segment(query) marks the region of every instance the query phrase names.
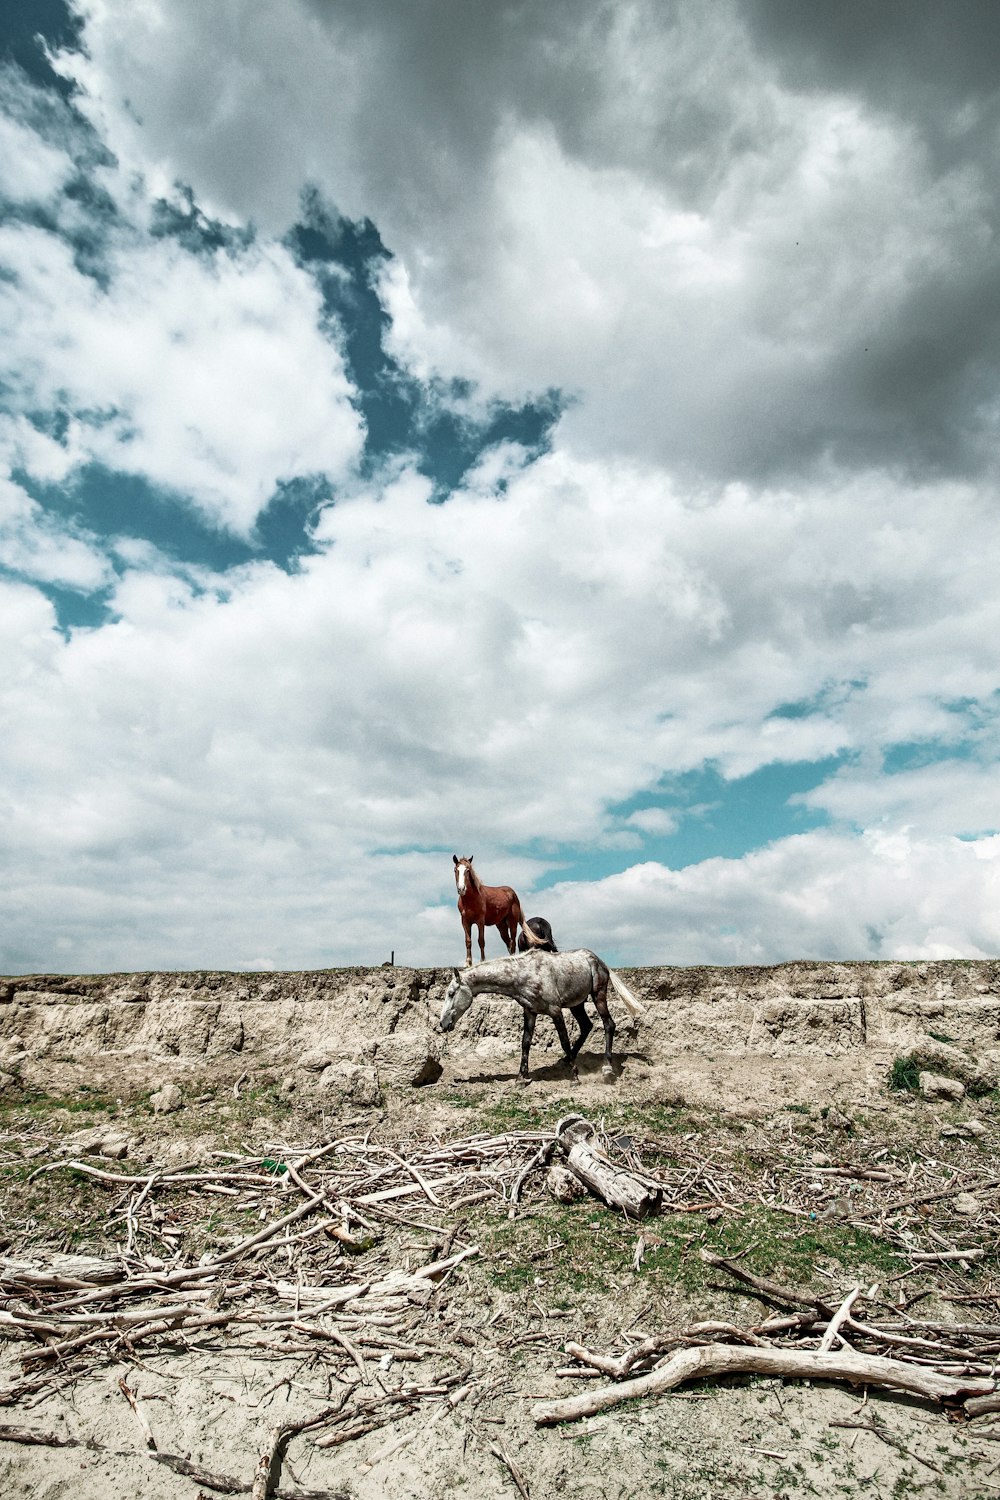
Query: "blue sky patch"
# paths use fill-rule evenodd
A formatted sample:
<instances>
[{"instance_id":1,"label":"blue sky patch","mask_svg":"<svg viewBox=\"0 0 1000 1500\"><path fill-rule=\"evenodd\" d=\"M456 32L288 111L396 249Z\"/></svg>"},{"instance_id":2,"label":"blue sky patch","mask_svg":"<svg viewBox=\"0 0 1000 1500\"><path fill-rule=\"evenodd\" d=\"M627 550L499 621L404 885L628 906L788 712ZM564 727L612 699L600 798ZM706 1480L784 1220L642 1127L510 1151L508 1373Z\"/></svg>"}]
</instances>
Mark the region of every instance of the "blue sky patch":
<instances>
[{"instance_id":1,"label":"blue sky patch","mask_svg":"<svg viewBox=\"0 0 1000 1500\"><path fill-rule=\"evenodd\" d=\"M503 441L520 443L531 458L543 451L565 404L555 390L518 405L492 403L484 414L471 417L466 404L475 393L466 381L424 383L410 376L384 348L390 321L375 288L380 265L392 258L370 220L354 223L339 216L314 189L304 194L302 217L286 237L287 246L318 283L333 335L342 346L348 374L357 390L356 402L367 426L364 471L371 474L392 454L413 454L418 470L434 482L436 499L446 499L487 449Z\"/></svg>"},{"instance_id":2,"label":"blue sky patch","mask_svg":"<svg viewBox=\"0 0 1000 1500\"><path fill-rule=\"evenodd\" d=\"M830 757L814 762L776 763L767 765L745 777L726 780L714 766L663 778L656 794L641 793L612 808L619 830L632 813L657 808L677 817L676 831L668 834L642 834L642 848L588 850L552 872L540 885L541 889L565 880L603 878L628 868L638 860L654 860L676 870L712 858L737 859L776 840L830 823L825 812L795 803L792 799L819 786L844 763L844 757Z\"/></svg>"}]
</instances>

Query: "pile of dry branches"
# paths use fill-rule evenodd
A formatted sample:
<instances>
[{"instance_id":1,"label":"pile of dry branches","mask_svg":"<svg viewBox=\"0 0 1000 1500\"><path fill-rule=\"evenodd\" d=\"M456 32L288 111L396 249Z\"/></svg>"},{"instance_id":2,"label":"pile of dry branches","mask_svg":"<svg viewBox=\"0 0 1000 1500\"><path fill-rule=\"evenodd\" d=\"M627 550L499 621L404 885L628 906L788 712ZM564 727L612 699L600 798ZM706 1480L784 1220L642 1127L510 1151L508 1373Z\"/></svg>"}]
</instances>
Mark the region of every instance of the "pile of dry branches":
<instances>
[{"instance_id":1,"label":"pile of dry branches","mask_svg":"<svg viewBox=\"0 0 1000 1500\"><path fill-rule=\"evenodd\" d=\"M66 1386L100 1364L137 1360L144 1350L168 1346L190 1351L221 1330L241 1348L317 1356L340 1390L337 1400L302 1423L275 1429L251 1482L209 1472L157 1447L147 1419L128 1384L118 1382L135 1413L150 1457L220 1493L285 1494L270 1483L280 1452L294 1433L309 1432L320 1448L344 1443L397 1420L428 1401L440 1412L452 1409L472 1392L469 1333L449 1323L441 1290L454 1269L479 1249L459 1239L461 1209L486 1199L507 1200L513 1180L543 1140L536 1132L479 1136L407 1152L374 1141L372 1130L345 1135L307 1152L277 1148L280 1158L214 1153L212 1164L135 1175L80 1160L45 1161L33 1175L66 1171L90 1180L109 1193L107 1221L121 1236L113 1254L94 1256L35 1254L0 1256L0 1333L28 1344L20 1360L24 1376L0 1391L0 1405L8 1407ZM226 1248L188 1264L177 1245L221 1196L258 1225ZM389 1226L424 1231L423 1263L411 1268L409 1253L392 1262L381 1235ZM63 1446L66 1438L10 1424L0 1426L0 1440ZM388 1370L430 1360L435 1367L430 1377L391 1379ZM432 1340L420 1331L428 1309L435 1313Z\"/></svg>"}]
</instances>

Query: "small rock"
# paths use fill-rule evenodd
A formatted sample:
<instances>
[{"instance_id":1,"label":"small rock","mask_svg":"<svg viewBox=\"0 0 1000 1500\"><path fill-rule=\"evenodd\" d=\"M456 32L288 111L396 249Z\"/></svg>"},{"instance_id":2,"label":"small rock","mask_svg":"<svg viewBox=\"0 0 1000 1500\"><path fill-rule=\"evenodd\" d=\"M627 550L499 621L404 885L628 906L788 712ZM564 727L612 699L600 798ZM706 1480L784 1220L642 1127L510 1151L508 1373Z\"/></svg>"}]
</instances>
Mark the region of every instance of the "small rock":
<instances>
[{"instance_id":1,"label":"small rock","mask_svg":"<svg viewBox=\"0 0 1000 1500\"><path fill-rule=\"evenodd\" d=\"M375 1107L381 1103L381 1095L375 1070L351 1063L332 1064L323 1071L319 1081L321 1087L339 1097L340 1101L362 1108Z\"/></svg>"},{"instance_id":2,"label":"small rock","mask_svg":"<svg viewBox=\"0 0 1000 1500\"><path fill-rule=\"evenodd\" d=\"M13 1074L4 1072L0 1072L0 1094L5 1093L16 1086L17 1081Z\"/></svg>"},{"instance_id":3,"label":"small rock","mask_svg":"<svg viewBox=\"0 0 1000 1500\"><path fill-rule=\"evenodd\" d=\"M332 1065L333 1061L330 1047L315 1047L304 1052L296 1059L296 1066L306 1071L320 1073Z\"/></svg>"},{"instance_id":4,"label":"small rock","mask_svg":"<svg viewBox=\"0 0 1000 1500\"><path fill-rule=\"evenodd\" d=\"M927 1072L920 1072L918 1080L919 1093L924 1100L931 1101L947 1100L956 1101L965 1097L965 1086L957 1080Z\"/></svg>"},{"instance_id":5,"label":"small rock","mask_svg":"<svg viewBox=\"0 0 1000 1500\"><path fill-rule=\"evenodd\" d=\"M149 1102L155 1114L162 1114L174 1112L182 1108L182 1096L179 1087L172 1083L167 1083L161 1090L152 1095Z\"/></svg>"},{"instance_id":6,"label":"small rock","mask_svg":"<svg viewBox=\"0 0 1000 1500\"><path fill-rule=\"evenodd\" d=\"M171 1166L184 1166L200 1164L210 1159L215 1142L211 1136L186 1140L182 1139L170 1142L163 1151L163 1159Z\"/></svg>"},{"instance_id":7,"label":"small rock","mask_svg":"<svg viewBox=\"0 0 1000 1500\"><path fill-rule=\"evenodd\" d=\"M832 1106L826 1116L826 1125L828 1129L844 1132L850 1132L853 1128L853 1120L848 1116Z\"/></svg>"},{"instance_id":8,"label":"small rock","mask_svg":"<svg viewBox=\"0 0 1000 1500\"><path fill-rule=\"evenodd\" d=\"M965 1215L975 1215L981 1213L982 1207L980 1200L969 1193L962 1193L957 1194L953 1201L954 1210Z\"/></svg>"},{"instance_id":9,"label":"small rock","mask_svg":"<svg viewBox=\"0 0 1000 1500\"><path fill-rule=\"evenodd\" d=\"M287 1076L281 1083L279 1092L281 1096L288 1097L296 1091L298 1085L296 1079L291 1076Z\"/></svg>"},{"instance_id":10,"label":"small rock","mask_svg":"<svg viewBox=\"0 0 1000 1500\"><path fill-rule=\"evenodd\" d=\"M127 1138L116 1134L105 1136L99 1146L99 1154L107 1159L119 1160L127 1158L129 1150L129 1142Z\"/></svg>"},{"instance_id":11,"label":"small rock","mask_svg":"<svg viewBox=\"0 0 1000 1500\"><path fill-rule=\"evenodd\" d=\"M816 1167L828 1166L832 1164L832 1160L828 1154L819 1151L812 1154L809 1159L811 1164Z\"/></svg>"},{"instance_id":12,"label":"small rock","mask_svg":"<svg viewBox=\"0 0 1000 1500\"><path fill-rule=\"evenodd\" d=\"M983 1135L986 1130L985 1124L974 1118L955 1124L943 1124L940 1130L940 1136L947 1137L975 1138Z\"/></svg>"},{"instance_id":13,"label":"small rock","mask_svg":"<svg viewBox=\"0 0 1000 1500\"><path fill-rule=\"evenodd\" d=\"M576 1176L567 1168L558 1164L553 1164L550 1168L546 1178L546 1187L549 1192L557 1201L565 1203L572 1202L582 1197L585 1192L584 1186Z\"/></svg>"},{"instance_id":14,"label":"small rock","mask_svg":"<svg viewBox=\"0 0 1000 1500\"><path fill-rule=\"evenodd\" d=\"M391 1087L419 1087L437 1082L444 1070L440 1060L441 1040L438 1036L421 1031L397 1031L379 1040L376 1057L379 1077L382 1083Z\"/></svg>"}]
</instances>

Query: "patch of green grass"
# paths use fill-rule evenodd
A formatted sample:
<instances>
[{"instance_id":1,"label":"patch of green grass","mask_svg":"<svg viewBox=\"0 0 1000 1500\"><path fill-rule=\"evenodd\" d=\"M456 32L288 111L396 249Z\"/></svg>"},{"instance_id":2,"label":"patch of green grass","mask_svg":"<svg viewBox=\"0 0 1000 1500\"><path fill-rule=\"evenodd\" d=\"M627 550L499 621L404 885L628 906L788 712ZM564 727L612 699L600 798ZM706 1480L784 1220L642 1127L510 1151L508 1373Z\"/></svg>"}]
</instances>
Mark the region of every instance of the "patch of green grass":
<instances>
[{"instance_id":1,"label":"patch of green grass","mask_svg":"<svg viewBox=\"0 0 1000 1500\"><path fill-rule=\"evenodd\" d=\"M6 1098L0 1101L0 1115L7 1117L23 1112L32 1120L45 1119L59 1110L74 1115L92 1115L104 1112L113 1112L117 1107L118 1100L104 1090L83 1085L70 1095L53 1095L36 1088L28 1088L18 1097Z\"/></svg>"},{"instance_id":2,"label":"patch of green grass","mask_svg":"<svg viewBox=\"0 0 1000 1500\"><path fill-rule=\"evenodd\" d=\"M852 1276L862 1271L879 1274L896 1270L899 1264L887 1242L845 1223L809 1222L790 1227L787 1216L760 1207L737 1217L725 1216L713 1224L686 1214L667 1214L645 1220L641 1226L587 1200L568 1205L547 1202L514 1221L489 1222L476 1229L483 1252L482 1270L499 1289L511 1293L530 1291L538 1281L545 1290L538 1293L550 1306L587 1291L597 1295L619 1295L623 1284L644 1282L651 1292L701 1295L713 1286L724 1286L740 1297L745 1294L724 1272L703 1262L698 1251L703 1247L727 1257L741 1256L740 1264L757 1274L801 1288L812 1283L819 1262L827 1269L839 1267ZM640 1227L662 1244L647 1245L637 1274L631 1266Z\"/></svg>"},{"instance_id":3,"label":"patch of green grass","mask_svg":"<svg viewBox=\"0 0 1000 1500\"><path fill-rule=\"evenodd\" d=\"M911 1057L897 1057L893 1062L889 1078L889 1089L916 1092L919 1087L919 1068L915 1059Z\"/></svg>"}]
</instances>

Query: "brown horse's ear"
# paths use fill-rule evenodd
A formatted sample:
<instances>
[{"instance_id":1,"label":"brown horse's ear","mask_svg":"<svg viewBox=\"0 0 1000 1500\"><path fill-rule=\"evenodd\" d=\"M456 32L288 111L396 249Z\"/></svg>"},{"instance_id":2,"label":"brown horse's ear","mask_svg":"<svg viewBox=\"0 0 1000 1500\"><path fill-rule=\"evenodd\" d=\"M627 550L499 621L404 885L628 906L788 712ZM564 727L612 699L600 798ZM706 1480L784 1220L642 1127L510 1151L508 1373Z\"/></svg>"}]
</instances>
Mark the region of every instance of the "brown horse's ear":
<instances>
[{"instance_id":1,"label":"brown horse's ear","mask_svg":"<svg viewBox=\"0 0 1000 1500\"><path fill-rule=\"evenodd\" d=\"M470 864L474 861L474 856L470 854L469 858L469 862Z\"/></svg>"},{"instance_id":2,"label":"brown horse's ear","mask_svg":"<svg viewBox=\"0 0 1000 1500\"><path fill-rule=\"evenodd\" d=\"M453 862L456 868L459 862L457 855L453 854Z\"/></svg>"}]
</instances>

